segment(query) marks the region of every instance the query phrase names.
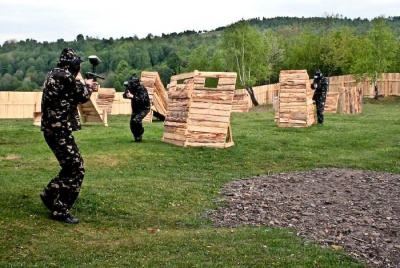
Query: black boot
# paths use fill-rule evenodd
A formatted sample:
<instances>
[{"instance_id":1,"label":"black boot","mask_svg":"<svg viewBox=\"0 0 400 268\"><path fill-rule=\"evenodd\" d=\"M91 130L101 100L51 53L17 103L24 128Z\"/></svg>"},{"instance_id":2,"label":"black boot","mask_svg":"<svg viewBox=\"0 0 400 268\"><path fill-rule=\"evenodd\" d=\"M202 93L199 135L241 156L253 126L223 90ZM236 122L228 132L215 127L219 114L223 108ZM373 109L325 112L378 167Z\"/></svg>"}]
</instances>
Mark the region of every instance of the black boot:
<instances>
[{"instance_id":1,"label":"black boot","mask_svg":"<svg viewBox=\"0 0 400 268\"><path fill-rule=\"evenodd\" d=\"M40 197L44 205L51 211L53 211L54 205L54 200L47 195L45 191L43 191L40 195Z\"/></svg>"},{"instance_id":2,"label":"black boot","mask_svg":"<svg viewBox=\"0 0 400 268\"><path fill-rule=\"evenodd\" d=\"M71 224L75 224L79 222L79 219L75 218L69 214L68 214L64 216L62 215L58 216L54 215L52 215L52 219L58 221Z\"/></svg>"}]
</instances>

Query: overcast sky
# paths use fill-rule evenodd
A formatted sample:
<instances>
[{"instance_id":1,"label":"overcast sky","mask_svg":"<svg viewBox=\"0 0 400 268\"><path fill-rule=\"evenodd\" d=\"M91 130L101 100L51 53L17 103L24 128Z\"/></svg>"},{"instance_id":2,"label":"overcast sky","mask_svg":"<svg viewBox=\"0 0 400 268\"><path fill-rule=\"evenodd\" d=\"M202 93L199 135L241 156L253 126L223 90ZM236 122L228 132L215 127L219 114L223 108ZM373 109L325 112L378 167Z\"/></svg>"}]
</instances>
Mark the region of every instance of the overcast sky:
<instances>
[{"instance_id":1,"label":"overcast sky","mask_svg":"<svg viewBox=\"0 0 400 268\"><path fill-rule=\"evenodd\" d=\"M242 19L261 18L271 18L284 16L293 17L324 17L328 15L339 15L349 18L373 19L379 16L400 16L400 0L394 0L274 0L246 0L242 1L232 0L203 0L199 1L181 0L152 0L136 1L114 0L110 1L76 0L66 0L62 1L52 0L0 0L0 45L9 40L20 40L33 39L39 42L47 41L52 42L62 39L66 41L74 41L79 34L95 38L115 38L136 36L143 39L150 33L156 36L188 30L200 31L204 30L209 31L222 26L226 26Z\"/></svg>"}]
</instances>

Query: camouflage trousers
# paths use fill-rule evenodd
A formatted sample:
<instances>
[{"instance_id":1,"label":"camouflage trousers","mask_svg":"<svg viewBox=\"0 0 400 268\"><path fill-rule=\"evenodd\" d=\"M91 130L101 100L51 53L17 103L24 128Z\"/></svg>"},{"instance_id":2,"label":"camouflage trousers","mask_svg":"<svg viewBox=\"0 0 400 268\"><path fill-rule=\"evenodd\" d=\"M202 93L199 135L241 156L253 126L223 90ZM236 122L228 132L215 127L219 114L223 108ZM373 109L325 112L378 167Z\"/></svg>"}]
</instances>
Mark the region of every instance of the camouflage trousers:
<instances>
[{"instance_id":1,"label":"camouflage trousers","mask_svg":"<svg viewBox=\"0 0 400 268\"><path fill-rule=\"evenodd\" d=\"M132 135L136 138L140 137L144 132L144 130L142 122L143 119L146 114L143 116L141 113L137 114L132 113L131 115L130 124L130 128Z\"/></svg>"},{"instance_id":2,"label":"camouflage trousers","mask_svg":"<svg viewBox=\"0 0 400 268\"><path fill-rule=\"evenodd\" d=\"M78 197L85 173L84 166L83 167L84 162L74 138L71 133L56 133L44 131L44 136L45 140L57 159L61 168L60 172L51 180L45 188L44 191L49 199L54 200L53 216L66 216L76 201L77 197Z\"/></svg>"},{"instance_id":3,"label":"camouflage trousers","mask_svg":"<svg viewBox=\"0 0 400 268\"><path fill-rule=\"evenodd\" d=\"M324 121L324 111L326 99L326 94L315 94L313 99L315 100L316 109L317 113L317 119L318 123L322 124Z\"/></svg>"}]
</instances>

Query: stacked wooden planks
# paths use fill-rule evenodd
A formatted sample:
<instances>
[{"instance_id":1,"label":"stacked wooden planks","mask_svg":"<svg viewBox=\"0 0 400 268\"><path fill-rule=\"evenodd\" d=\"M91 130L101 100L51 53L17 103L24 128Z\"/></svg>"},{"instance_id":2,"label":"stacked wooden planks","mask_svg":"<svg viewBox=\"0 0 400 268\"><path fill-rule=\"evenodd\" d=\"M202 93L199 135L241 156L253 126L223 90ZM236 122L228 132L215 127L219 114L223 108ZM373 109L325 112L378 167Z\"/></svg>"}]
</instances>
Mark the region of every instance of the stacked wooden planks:
<instances>
[{"instance_id":1,"label":"stacked wooden planks","mask_svg":"<svg viewBox=\"0 0 400 268\"><path fill-rule=\"evenodd\" d=\"M338 106L339 92L328 92L327 95L324 112L327 113L337 113Z\"/></svg>"},{"instance_id":2,"label":"stacked wooden planks","mask_svg":"<svg viewBox=\"0 0 400 268\"><path fill-rule=\"evenodd\" d=\"M339 103L340 109L340 113L343 114L357 114L362 113L362 98L363 94L361 89L356 87L342 87L338 90L340 90L340 105Z\"/></svg>"},{"instance_id":3,"label":"stacked wooden planks","mask_svg":"<svg viewBox=\"0 0 400 268\"><path fill-rule=\"evenodd\" d=\"M158 72L143 71L141 74L141 81L143 85L147 88L151 104L151 110L149 114L143 119L143 122L152 122L153 114L160 116L165 118L167 112L168 100L168 96L165 88L159 76Z\"/></svg>"},{"instance_id":4,"label":"stacked wooden planks","mask_svg":"<svg viewBox=\"0 0 400 268\"><path fill-rule=\"evenodd\" d=\"M83 123L94 122L98 122L102 123L106 126L108 126L107 117L108 113L111 113L112 103L114 96L111 97L110 95L115 95L115 89L108 89L102 90L99 84L98 92L93 92L89 100L85 103L78 105L78 109L82 122ZM103 107L103 109L100 108L98 104L98 95L105 97L100 102ZM80 72L76 79L82 79ZM104 100L107 99L107 101Z\"/></svg>"},{"instance_id":5,"label":"stacked wooden planks","mask_svg":"<svg viewBox=\"0 0 400 268\"><path fill-rule=\"evenodd\" d=\"M98 106L96 100L96 96L92 95L89 100L85 103L81 104L78 105L78 109L81 119L84 124L91 122L97 122L102 123L106 126L108 126L107 117L107 111L105 110L101 110Z\"/></svg>"},{"instance_id":6,"label":"stacked wooden planks","mask_svg":"<svg viewBox=\"0 0 400 268\"><path fill-rule=\"evenodd\" d=\"M164 133L162 141L180 146L200 146L220 148L226 148L234 145L230 125L230 118L235 88L237 74L233 72L202 72L197 70L193 72L177 75L171 77L171 81L168 87L168 97L169 101L167 110L167 114L164 123ZM205 87L207 78L214 78L218 79L216 88Z\"/></svg>"},{"instance_id":7,"label":"stacked wooden planks","mask_svg":"<svg viewBox=\"0 0 400 268\"><path fill-rule=\"evenodd\" d=\"M114 88L99 88L97 92L93 92L92 94L95 95L96 99L96 102L100 110L106 110L107 114L111 114L112 110L112 105L115 97L116 91Z\"/></svg>"},{"instance_id":8,"label":"stacked wooden planks","mask_svg":"<svg viewBox=\"0 0 400 268\"><path fill-rule=\"evenodd\" d=\"M232 107L232 112L247 112L249 111L250 103L250 99L248 94L244 93L235 93L234 95Z\"/></svg>"},{"instance_id":9,"label":"stacked wooden planks","mask_svg":"<svg viewBox=\"0 0 400 268\"><path fill-rule=\"evenodd\" d=\"M280 72L279 106L275 121L277 121L279 127L308 127L315 123L314 107L312 98L313 92L310 86L309 77L306 70L284 70Z\"/></svg>"}]
</instances>

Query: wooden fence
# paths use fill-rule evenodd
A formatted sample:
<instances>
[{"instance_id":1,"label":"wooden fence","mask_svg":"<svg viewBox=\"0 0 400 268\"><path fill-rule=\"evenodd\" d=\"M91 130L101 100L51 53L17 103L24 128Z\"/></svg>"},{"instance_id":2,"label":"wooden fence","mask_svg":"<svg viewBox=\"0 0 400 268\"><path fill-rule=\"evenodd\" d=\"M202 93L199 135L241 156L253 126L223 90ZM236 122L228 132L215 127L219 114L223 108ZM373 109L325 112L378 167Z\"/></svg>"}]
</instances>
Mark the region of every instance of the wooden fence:
<instances>
[{"instance_id":1,"label":"wooden fence","mask_svg":"<svg viewBox=\"0 0 400 268\"><path fill-rule=\"evenodd\" d=\"M343 76L334 76L329 78L329 91L336 92L340 92L340 89L344 87L356 87L362 91L363 98L373 98L375 95L375 91L374 86L369 79L363 82L357 83L352 75L345 75ZM400 73L384 73L377 81L378 90L380 96L400 96Z\"/></svg>"},{"instance_id":2,"label":"wooden fence","mask_svg":"<svg viewBox=\"0 0 400 268\"><path fill-rule=\"evenodd\" d=\"M329 77L329 92L336 92L340 93L341 88L346 87L357 87L362 93L362 98L373 98L375 95L375 90L373 85L369 79L363 82L357 83L355 78L351 75L344 75L342 76L335 76ZM379 94L381 96L400 96L400 73L385 73L379 78L377 82ZM274 98L278 97L279 87L279 83L277 84L265 85L261 86L253 87L253 90L256 98L260 105L265 104L273 104ZM249 95L245 89L235 90L235 94L240 93L240 94L247 93L247 101L249 105L249 108L253 107L251 100ZM312 79L309 80L312 82Z\"/></svg>"},{"instance_id":3,"label":"wooden fence","mask_svg":"<svg viewBox=\"0 0 400 268\"><path fill-rule=\"evenodd\" d=\"M23 118L33 118L34 112L40 111L42 92L20 92L0 91L0 119ZM113 100L111 109L110 114L114 115L119 114L131 114L131 100L122 98L122 92L116 92Z\"/></svg>"},{"instance_id":4,"label":"wooden fence","mask_svg":"<svg viewBox=\"0 0 400 268\"><path fill-rule=\"evenodd\" d=\"M0 91L0 119L9 118L33 118L33 113L39 108L42 92L30 92ZM342 76L334 76L329 78L329 92L340 92L340 88L347 87L356 87L361 90L363 98L373 98L375 95L374 85L367 81L357 84L353 76L348 75ZM400 73L386 73L381 76L377 83L380 96L400 96ZM272 104L277 98L279 90L279 83L275 84L253 87L254 94L260 105L265 104ZM116 92L112 106L111 115L122 114L130 114L131 110L130 105L130 100L122 98L122 92ZM246 96L241 98L241 102L248 103L249 109L253 106L249 95L245 89L235 90L235 94L246 94ZM233 109L233 111L243 111L240 107Z\"/></svg>"},{"instance_id":5,"label":"wooden fence","mask_svg":"<svg viewBox=\"0 0 400 268\"><path fill-rule=\"evenodd\" d=\"M0 118L4 119L5 118L33 118L33 114L37 107L40 111L40 106L38 107L36 106L40 105L41 100L42 92L18 92L0 91Z\"/></svg>"}]
</instances>

